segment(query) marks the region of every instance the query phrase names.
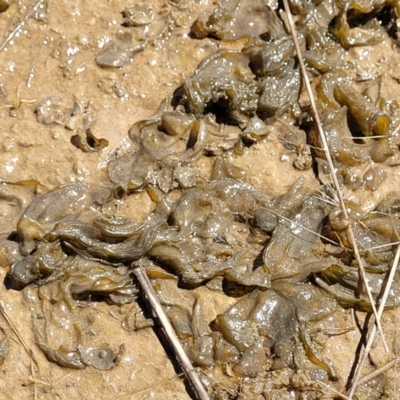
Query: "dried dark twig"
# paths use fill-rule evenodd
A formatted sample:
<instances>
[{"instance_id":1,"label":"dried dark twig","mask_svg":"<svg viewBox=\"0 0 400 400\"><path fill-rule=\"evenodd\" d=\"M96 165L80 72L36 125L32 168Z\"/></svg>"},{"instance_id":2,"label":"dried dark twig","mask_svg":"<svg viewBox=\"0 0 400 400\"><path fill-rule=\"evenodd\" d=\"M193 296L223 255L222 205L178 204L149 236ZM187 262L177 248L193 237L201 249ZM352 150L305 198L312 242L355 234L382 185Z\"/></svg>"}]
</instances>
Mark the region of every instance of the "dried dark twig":
<instances>
[{"instance_id":1,"label":"dried dark twig","mask_svg":"<svg viewBox=\"0 0 400 400\"><path fill-rule=\"evenodd\" d=\"M189 379L200 400L210 400L208 395L204 388L191 363L180 343L171 324L158 299L146 274L145 270L141 267L134 268L134 273L140 284L142 289L146 296L151 306L159 319L166 334L184 371Z\"/></svg>"},{"instance_id":2,"label":"dried dark twig","mask_svg":"<svg viewBox=\"0 0 400 400\"><path fill-rule=\"evenodd\" d=\"M336 190L336 195L338 199L344 220L349 222L346 230L353 248L354 255L358 264L360 276L365 288L376 320L376 324L380 333L382 342L386 351L389 352L389 350L385 338L373 297L367 281L365 272L353 231L341 191L339 183L336 176L335 170L326 137L325 133L323 130L313 93L307 74L298 39L296 30L293 19L287 0L283 0L283 2L297 55L304 83L308 93L314 118L323 146L323 148L329 168L331 177Z\"/></svg>"},{"instance_id":3,"label":"dried dark twig","mask_svg":"<svg viewBox=\"0 0 400 400\"><path fill-rule=\"evenodd\" d=\"M351 386L348 391L348 397L352 398L354 394L356 389L360 384L360 378L361 372L364 366L366 361L375 337L376 329L376 325L373 326L369 334L369 337L362 357L358 365L355 373L353 379ZM384 310L385 306L394 277L400 258L400 246L398 246L386 284L385 288L378 310L378 317L380 318Z\"/></svg>"}]
</instances>

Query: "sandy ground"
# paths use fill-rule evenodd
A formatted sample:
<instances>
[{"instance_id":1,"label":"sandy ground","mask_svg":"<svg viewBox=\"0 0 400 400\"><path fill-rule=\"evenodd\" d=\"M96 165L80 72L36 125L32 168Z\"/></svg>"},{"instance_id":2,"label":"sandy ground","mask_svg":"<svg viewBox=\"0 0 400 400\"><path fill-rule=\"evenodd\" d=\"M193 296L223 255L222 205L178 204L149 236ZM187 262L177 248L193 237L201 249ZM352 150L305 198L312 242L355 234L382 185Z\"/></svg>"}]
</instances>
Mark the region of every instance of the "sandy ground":
<instances>
[{"instance_id":1,"label":"sandy ground","mask_svg":"<svg viewBox=\"0 0 400 400\"><path fill-rule=\"evenodd\" d=\"M194 40L188 36L190 26L203 9L214 6L210 0L180 1L178 6L156 0L152 1L157 17L149 37L157 37L146 45L144 51L135 55L132 63L121 68L100 68L94 60L112 40L116 40L126 2L121 0L108 1L49 0L41 3L14 1L6 12L0 14L0 44L24 20L24 25L10 41L1 47L0 56L0 179L13 182L35 179L50 188L74 181L98 182L106 179L106 162L115 154L129 150L128 129L137 121L153 114L165 96L170 96L183 78L191 75L200 61L219 47L220 43L212 39ZM48 327L48 335L56 342L57 327L74 332L71 316L61 316L62 310L38 310L31 314L35 295L28 292L8 291L0 284L1 299L9 316L29 349L30 356L16 338L10 325L4 318L0 319L0 339L6 336L10 339L11 349L0 369L0 399L137 399L190 399L189 394L152 328L131 332L122 329L120 322L128 311L127 307L110 306L104 303L94 303L83 312L91 336L88 340L94 344L109 342L114 350L123 342L126 349L118 366L108 372L89 367L84 370L65 369L47 361L35 343L30 316L46 311L55 313L53 325ZM285 193L291 184L301 175L313 182L314 176L311 170L305 171L294 170L292 166L295 154L284 148L272 133L269 138L246 150L244 155L232 161L246 170L250 182L257 187L270 187L277 194ZM39 123L34 112L37 104L54 95L66 102L75 100L93 121L92 130L95 136L109 140L109 146L99 152L85 153L71 144L72 133L62 116L49 126ZM323 354L331 359L339 372L339 381L331 386L340 389L346 381L360 336L348 310L341 310L331 317L321 328L324 344ZM349 51L348 58L358 64L361 77L383 75L383 93L385 98L400 102L399 80L400 51L388 40L373 47L358 48ZM391 352L385 355L379 340L371 352L370 362L363 375L391 360L400 352L398 343L400 310L384 313L382 323ZM376 204L400 183L400 169L395 157L387 171L388 176L380 189L371 195L364 193L347 195L357 196L366 208ZM129 204L119 204L120 211L139 221L152 207L146 193L132 196ZM386 385L393 398L400 398L400 383L392 379L397 372L393 369L375 385ZM15 224L15 215L3 204L0 221L1 233L7 235ZM265 398L251 389L247 389L243 382L242 399ZM218 303L210 313L210 318L227 309L230 305ZM356 318L361 325L365 315L356 312ZM35 5L39 4L28 19L23 19ZM0 280L4 278L7 266L3 265ZM210 167L206 161L203 170L208 171ZM373 392L372 388L365 391L368 397Z\"/></svg>"}]
</instances>

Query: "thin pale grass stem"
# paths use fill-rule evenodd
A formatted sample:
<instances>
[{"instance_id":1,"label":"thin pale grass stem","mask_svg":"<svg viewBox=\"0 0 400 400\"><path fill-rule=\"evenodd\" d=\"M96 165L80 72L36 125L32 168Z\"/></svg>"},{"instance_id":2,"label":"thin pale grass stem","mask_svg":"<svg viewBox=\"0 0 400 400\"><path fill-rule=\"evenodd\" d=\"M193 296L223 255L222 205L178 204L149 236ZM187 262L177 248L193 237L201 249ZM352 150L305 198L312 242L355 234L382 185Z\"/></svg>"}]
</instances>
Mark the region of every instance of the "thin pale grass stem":
<instances>
[{"instance_id":1,"label":"thin pale grass stem","mask_svg":"<svg viewBox=\"0 0 400 400\"><path fill-rule=\"evenodd\" d=\"M392 136L396 134L397 134L400 129L400 122L395 129L389 134Z\"/></svg>"},{"instance_id":2,"label":"thin pale grass stem","mask_svg":"<svg viewBox=\"0 0 400 400\"><path fill-rule=\"evenodd\" d=\"M291 145L296 148L298 148L302 146L305 147L311 148L311 149L323 151L321 148L307 144L300 144L300 145L285 139L281 138L272 138L268 137L268 141L271 143L276 143L283 144L283 143ZM290 151L292 150L287 150ZM293 150L292 152L294 152Z\"/></svg>"},{"instance_id":3,"label":"thin pale grass stem","mask_svg":"<svg viewBox=\"0 0 400 400\"><path fill-rule=\"evenodd\" d=\"M26 84L27 89L32 87L32 82L34 78L35 74L35 69L40 57L40 56L43 52L43 50L47 42L46 40L43 40L41 45L36 54L30 66L28 77ZM45 36L46 34L48 32L45 32Z\"/></svg>"},{"instance_id":4,"label":"thin pale grass stem","mask_svg":"<svg viewBox=\"0 0 400 400\"><path fill-rule=\"evenodd\" d=\"M358 139L366 140L367 139L379 139L386 138L386 136L381 135L378 135L374 136L369 136L357 138ZM342 137L338 139L339 141L344 140L349 140L354 141L355 138L353 137Z\"/></svg>"},{"instance_id":5,"label":"thin pale grass stem","mask_svg":"<svg viewBox=\"0 0 400 400\"><path fill-rule=\"evenodd\" d=\"M55 382L54 381L54 385L58 385L60 383L68 377L70 376L70 373L68 373L65 375Z\"/></svg>"},{"instance_id":6,"label":"thin pale grass stem","mask_svg":"<svg viewBox=\"0 0 400 400\"><path fill-rule=\"evenodd\" d=\"M359 384L361 372L364 367L366 361L369 353L371 349L372 343L374 342L376 329L376 325L374 325L371 330L369 335L367 344L365 347L364 352L355 372L354 377L348 392L349 397L352 398L356 389ZM386 303L392 284L397 267L399 263L400 255L400 246L397 246L397 250L393 262L386 284L378 310L378 317L380 318L385 308Z\"/></svg>"},{"instance_id":7,"label":"thin pale grass stem","mask_svg":"<svg viewBox=\"0 0 400 400\"><path fill-rule=\"evenodd\" d=\"M297 147L301 145L303 145L315 150L318 150L323 151L323 149L316 146L314 146L307 144L300 144L294 143L290 141L283 138L281 139L278 138L278 140ZM277 118L277 120L287 127L292 133L296 134L296 132L293 128L293 126L289 124L284 120L280 118Z\"/></svg>"},{"instance_id":8,"label":"thin pale grass stem","mask_svg":"<svg viewBox=\"0 0 400 400\"><path fill-rule=\"evenodd\" d=\"M361 378L358 382L358 386L361 386L366 384L377 376L381 374L395 366L396 364L400 362L400 357L398 357L393 360L389 362Z\"/></svg>"},{"instance_id":9,"label":"thin pale grass stem","mask_svg":"<svg viewBox=\"0 0 400 400\"><path fill-rule=\"evenodd\" d=\"M210 399L192 365L188 357L180 343L171 324L160 303L146 274L145 270L141 267L137 267L133 271L140 284L142 289L150 304L159 319L166 334L184 371L189 379L197 395L200 400L210 400Z\"/></svg>"},{"instance_id":10,"label":"thin pale grass stem","mask_svg":"<svg viewBox=\"0 0 400 400\"><path fill-rule=\"evenodd\" d=\"M310 336L314 336L319 333L322 332L326 335L330 337L343 335L350 332L355 331L355 327L348 327L346 328L330 328L322 329L320 328L309 330Z\"/></svg>"},{"instance_id":11,"label":"thin pale grass stem","mask_svg":"<svg viewBox=\"0 0 400 400\"><path fill-rule=\"evenodd\" d=\"M284 7L287 14L289 24L294 44L298 57L298 59L304 82L308 92L315 122L317 126L319 133L321 139L331 175L342 212L344 220L349 220L349 218L341 191L340 186L335 173L335 169L333 163L330 153L326 137L324 132L322 126L312 90L307 74L300 47L297 37L297 34L292 16L288 4L287 0L283 0ZM353 248L354 255L359 266L359 273L366 290L372 308L381 337L382 342L387 353L390 352L388 348L372 294L367 281L365 272L358 248L350 222L346 230Z\"/></svg>"},{"instance_id":12,"label":"thin pale grass stem","mask_svg":"<svg viewBox=\"0 0 400 400\"><path fill-rule=\"evenodd\" d=\"M397 313L393 313L394 314L393 323L394 327L395 325L395 330L394 332L396 336L397 339L398 335L398 325L399 327L397 320ZM398 368L399 364L397 361L397 359L400 363L399 357L398 356L395 364L394 367L394 376L398 376ZM398 379L394 379L393 384L393 393L397 393L397 391ZM397 305L396 303L395 306Z\"/></svg>"},{"instance_id":13,"label":"thin pale grass stem","mask_svg":"<svg viewBox=\"0 0 400 400\"><path fill-rule=\"evenodd\" d=\"M4 394L9 398L9 399L14 400L14 398L8 391L4 390L3 393Z\"/></svg>"},{"instance_id":14,"label":"thin pale grass stem","mask_svg":"<svg viewBox=\"0 0 400 400\"><path fill-rule=\"evenodd\" d=\"M277 138L276 140L270 139L268 139L272 142L286 143L294 146L295 147L306 146L309 148L316 150L323 151L323 149L309 144L300 144L292 142L283 138ZM294 133L295 133L294 129L292 129L292 126L283 120L279 118L276 119L281 122L283 124Z\"/></svg>"},{"instance_id":15,"label":"thin pale grass stem","mask_svg":"<svg viewBox=\"0 0 400 400\"><path fill-rule=\"evenodd\" d=\"M234 397L236 393L231 390L227 385L223 384L217 380L212 377L211 375L207 374L207 372L203 370L202 369L202 373L206 375L210 380L224 388L232 397Z\"/></svg>"},{"instance_id":16,"label":"thin pale grass stem","mask_svg":"<svg viewBox=\"0 0 400 400\"><path fill-rule=\"evenodd\" d=\"M335 198L336 201L337 197L337 196L333 188L330 183L326 185L329 190L334 198ZM338 206L340 205L338 204L337 204Z\"/></svg>"},{"instance_id":17,"label":"thin pale grass stem","mask_svg":"<svg viewBox=\"0 0 400 400\"><path fill-rule=\"evenodd\" d=\"M28 377L28 381L31 383L35 384L39 384L45 386L51 386L51 384L42 380L38 379L31 375L31 376Z\"/></svg>"},{"instance_id":18,"label":"thin pale grass stem","mask_svg":"<svg viewBox=\"0 0 400 400\"><path fill-rule=\"evenodd\" d=\"M24 103L32 104L36 102L38 100L34 99L26 99L20 98L20 90L22 83L18 86L16 93L16 96L12 99L11 104L4 105L0 107L0 109L16 109L20 108L21 104Z\"/></svg>"},{"instance_id":19,"label":"thin pale grass stem","mask_svg":"<svg viewBox=\"0 0 400 400\"><path fill-rule=\"evenodd\" d=\"M278 217L281 218L286 221L296 225L296 227L299 227L309 232L314 234L319 237L337 246L342 247L344 247L342 245L318 233L288 218L281 215L282 214L277 213L272 210L267 208L268 210L269 211Z\"/></svg>"},{"instance_id":20,"label":"thin pale grass stem","mask_svg":"<svg viewBox=\"0 0 400 400\"><path fill-rule=\"evenodd\" d=\"M122 399L126 397L131 396L150 389L153 389L154 387L169 383L172 380L179 378L185 375L185 373L179 373L181 374L176 374L176 375L172 377L155 383L151 385L148 385L138 390L136 390L133 392L124 394L117 397L115 398L119 399Z\"/></svg>"},{"instance_id":21,"label":"thin pale grass stem","mask_svg":"<svg viewBox=\"0 0 400 400\"><path fill-rule=\"evenodd\" d=\"M398 374L398 370L400 359L400 357L397 357L394 367L394 374L397 378ZM396 328L395 333L397 338L398 329L397 313L394 313L394 319L393 323ZM395 379L393 383L393 392L396 393L397 393L398 389L398 379ZM396 338L395 343L399 341Z\"/></svg>"},{"instance_id":22,"label":"thin pale grass stem","mask_svg":"<svg viewBox=\"0 0 400 400\"><path fill-rule=\"evenodd\" d=\"M26 15L22 18L17 26L7 37L0 46L0 53L13 38L23 27L27 21L31 16L40 6L43 2L45 0L39 0Z\"/></svg>"},{"instance_id":23,"label":"thin pale grass stem","mask_svg":"<svg viewBox=\"0 0 400 400\"><path fill-rule=\"evenodd\" d=\"M332 394L334 394L342 399L348 400L352 400L350 398L334 389L335 388L332 388L328 385L321 381L317 380L316 381L316 382L330 391L331 391Z\"/></svg>"},{"instance_id":24,"label":"thin pale grass stem","mask_svg":"<svg viewBox=\"0 0 400 400\"><path fill-rule=\"evenodd\" d=\"M325 191L318 189L317 191L322 195L320 196L326 197L331 201L333 201L336 207L340 205L332 199ZM333 190L330 186L329 184L324 185L326 186L331 194L332 195L334 194Z\"/></svg>"},{"instance_id":25,"label":"thin pale grass stem","mask_svg":"<svg viewBox=\"0 0 400 400\"><path fill-rule=\"evenodd\" d=\"M53 384L49 375L46 375L48 376L44 376L48 379L49 384L53 390L55 394L59 397L60 400L64 400L64 397L60 394L58 390L56 389L55 384Z\"/></svg>"},{"instance_id":26,"label":"thin pale grass stem","mask_svg":"<svg viewBox=\"0 0 400 400\"><path fill-rule=\"evenodd\" d=\"M36 365L38 368L39 366L38 362L35 357L31 351L28 347L25 341L20 334L18 330L12 321L7 312L4 305L3 301L0 300L0 311L4 318L10 326L11 327L19 342L25 350L29 356Z\"/></svg>"},{"instance_id":27,"label":"thin pale grass stem","mask_svg":"<svg viewBox=\"0 0 400 400\"><path fill-rule=\"evenodd\" d=\"M243 0L240 0L236 6L233 12L235 14L241 6L243 2Z\"/></svg>"},{"instance_id":28,"label":"thin pale grass stem","mask_svg":"<svg viewBox=\"0 0 400 400\"><path fill-rule=\"evenodd\" d=\"M365 251L368 251L380 249L386 247L397 245L399 245L400 243L400 241L396 241L398 242L393 242L385 244L384 244L377 246L370 247L365 249Z\"/></svg>"},{"instance_id":29,"label":"thin pale grass stem","mask_svg":"<svg viewBox=\"0 0 400 400\"><path fill-rule=\"evenodd\" d=\"M326 183L325 182L324 187L326 187L330 193L332 197L332 201L334 201L336 206L339 207L339 205L337 197L335 191L332 187L330 183Z\"/></svg>"},{"instance_id":30,"label":"thin pale grass stem","mask_svg":"<svg viewBox=\"0 0 400 400\"><path fill-rule=\"evenodd\" d=\"M337 206L333 201L329 200L325 197L319 196L314 195L316 198L332 206Z\"/></svg>"},{"instance_id":31,"label":"thin pale grass stem","mask_svg":"<svg viewBox=\"0 0 400 400\"><path fill-rule=\"evenodd\" d=\"M327 193L319 189L317 190L320 194L321 199L327 203L333 206L338 207L339 205L334 198L330 197L329 196ZM330 187L329 190L331 193L332 195L331 189ZM328 188L328 185L327 186Z\"/></svg>"},{"instance_id":32,"label":"thin pale grass stem","mask_svg":"<svg viewBox=\"0 0 400 400\"><path fill-rule=\"evenodd\" d=\"M31 372L32 376L29 376L28 379L29 380L30 380L29 378L33 378L34 380L35 374L34 365L32 361L32 359L30 364ZM34 384L34 400L37 400L37 391L36 384Z\"/></svg>"}]
</instances>

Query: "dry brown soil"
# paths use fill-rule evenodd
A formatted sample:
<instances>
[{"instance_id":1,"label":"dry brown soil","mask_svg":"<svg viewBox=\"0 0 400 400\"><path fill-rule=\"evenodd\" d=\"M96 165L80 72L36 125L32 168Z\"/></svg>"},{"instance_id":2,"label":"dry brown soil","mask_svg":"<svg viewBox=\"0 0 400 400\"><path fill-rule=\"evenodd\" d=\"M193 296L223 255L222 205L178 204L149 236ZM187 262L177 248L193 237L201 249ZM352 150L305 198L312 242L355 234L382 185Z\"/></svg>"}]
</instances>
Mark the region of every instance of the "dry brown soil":
<instances>
[{"instance_id":1,"label":"dry brown soil","mask_svg":"<svg viewBox=\"0 0 400 400\"><path fill-rule=\"evenodd\" d=\"M170 96L183 78L191 75L200 61L222 44L212 39L194 40L188 36L189 28L201 10L215 6L211 0L180 1L178 7L160 0L151 0L158 14L170 15L175 24L169 29L160 22L155 28L154 35L163 34L134 57L133 63L124 67L112 69L100 68L94 59L116 35L122 21L121 13L128 4L122 0L101 0L95 1L73 0L44 1L29 18L23 19L37 2L14 0L6 12L0 14L0 44L16 29L17 33L0 51L0 179L13 182L34 179L49 187L76 181L97 182L106 179L106 164L111 155L130 148L127 132L133 123L154 113L165 96ZM31 324L31 315L24 293L7 289L0 284L0 297L7 313L37 361L37 367L18 341L6 320L0 317L0 339L9 336L11 349L0 371L0 399L163 399L190 399L185 387L151 328L132 332L124 331L119 322L127 311L124 307L111 306L104 303L92 303L90 321L94 344L109 342L114 348L124 342L126 350L119 365L112 370L102 371L89 367L84 370L65 369L48 361L35 344ZM273 132L268 138L247 149L243 156L233 161L246 170L250 183L259 188L268 187L277 194L285 193L290 185L301 175L313 181L313 171L300 172L291 166L295 155L278 143ZM60 124L45 125L38 123L34 112L36 104L51 95L69 99L74 98L82 108L87 108L94 120L93 132L96 137L108 139L110 145L99 152L85 153L70 143L73 132ZM389 39L373 47L356 48L349 51L348 58L356 63L361 77L383 76L383 93L385 98L400 101L400 51ZM323 354L333 360L341 379L332 387L341 388L347 378L360 336L348 311L342 310L331 317L324 329L326 342ZM385 355L379 340L372 350L370 363L366 366L363 375L391 360L399 350L399 310L384 313L382 323L391 352ZM376 204L400 183L400 168L394 160L380 189L372 193L344 194L354 196L366 208ZM137 221L151 210L152 205L145 192L130 197L130 204L120 204L121 210ZM9 233L15 225L11 211L4 206L0 211L1 234ZM215 304L210 312L210 319L230 306L226 304ZM400 397L400 381L390 380L393 398ZM57 321L64 329L71 329L71 320ZM7 264L0 271L2 280L6 274ZM206 175L212 163L202 165ZM397 369L392 369L386 376L394 377ZM356 313L356 318L362 320L365 315ZM0 259L5 265L6 255L2 254ZM48 335L55 335L50 326ZM239 46L225 42L224 46ZM25 23L18 29L21 19ZM250 395L241 398L254 398Z\"/></svg>"}]
</instances>

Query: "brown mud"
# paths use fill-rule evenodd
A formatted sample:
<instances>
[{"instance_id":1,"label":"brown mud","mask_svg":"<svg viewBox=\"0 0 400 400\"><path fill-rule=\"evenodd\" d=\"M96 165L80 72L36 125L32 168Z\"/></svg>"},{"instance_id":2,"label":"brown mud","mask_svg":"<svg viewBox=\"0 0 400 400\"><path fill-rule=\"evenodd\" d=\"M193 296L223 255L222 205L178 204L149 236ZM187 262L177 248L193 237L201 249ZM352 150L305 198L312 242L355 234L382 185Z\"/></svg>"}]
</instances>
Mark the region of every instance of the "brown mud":
<instances>
[{"instance_id":1,"label":"brown mud","mask_svg":"<svg viewBox=\"0 0 400 400\"><path fill-rule=\"evenodd\" d=\"M149 10L134 27L136 35L144 35L148 41L140 52L119 33L124 20L123 12L129 4L125 1L57 1L29 2L13 1L0 16L0 155L0 179L6 182L36 180L49 189L71 183L103 183L108 181L107 167L110 160L133 151L127 132L136 122L153 116L166 96L170 98L185 78L191 77L201 61L221 48L239 50L246 44L246 39L205 37L198 40L188 33L201 12L217 7L212 1L151 1L154 16L148 25ZM29 285L21 291L8 289L2 283L0 298L7 313L29 349L29 355L5 319L0 319L0 341L8 337L10 348L0 369L0 399L183 399L193 398L153 328L124 329L121 325L127 314L136 312L131 304L118 305L89 299L74 315L61 301L52 307L50 302L39 302L37 290ZM267 379L239 377L228 366L223 369L204 368L203 381L212 388L214 399L256 399L335 398L335 390L342 390L348 379L358 347L366 313L339 306L334 313L320 322L313 322L309 329L322 357L330 360L339 378L335 383L307 360L297 360L299 365L306 365L304 375L300 366L296 375L286 370L272 373ZM380 79L381 96L389 101L393 110L390 146L395 153L382 165L385 177L374 190L343 187L344 197L357 203L366 213L373 209L400 185L400 133L394 131L399 122L399 113L395 110L400 102L400 50L393 38L385 37L377 43L348 48L345 55L346 62L352 66L357 85ZM284 113L270 127L268 136L243 149L243 154L227 153L225 159L246 172L246 183L274 198L285 194L301 176L311 191L319 185L312 168L299 169L292 166L299 157L298 149L282 145L282 133L291 129ZM115 354L123 343L125 348L114 368L102 370L93 360L83 369L66 368L48 360L38 346L41 341L71 349L83 341L88 349L108 343ZM400 355L399 332L400 308L385 311L381 323L391 353L386 354L379 338L375 343L362 377ZM16 252L6 240L15 230L19 215L14 203L2 199L0 208L1 246L0 253L1 283L6 276ZM155 207L147 191L139 191L109 204L108 213L142 223ZM208 325L237 302L237 298L201 286L192 290L203 307L203 324ZM399 367L395 366L358 391L358 399L400 398ZM109 143L98 151L83 152L72 138L86 129L89 120L92 135ZM216 156L201 157L198 163L200 180L208 181ZM116 58L96 60L111 44L118 46ZM368 168L368 162L354 167L356 173L363 176ZM51 119L44 123L38 121L38 105L44 109L43 116ZM57 285L40 294L52 300ZM68 114L71 104L79 109L74 120ZM301 93L299 105L307 104L306 94ZM56 106L47 114L46 101ZM18 33L10 40L5 40L14 30ZM168 287L162 295L168 299ZM117 65L104 67L103 62ZM234 233L244 237L248 232ZM298 353L306 358L303 350Z\"/></svg>"}]
</instances>

